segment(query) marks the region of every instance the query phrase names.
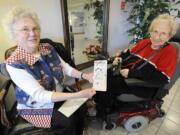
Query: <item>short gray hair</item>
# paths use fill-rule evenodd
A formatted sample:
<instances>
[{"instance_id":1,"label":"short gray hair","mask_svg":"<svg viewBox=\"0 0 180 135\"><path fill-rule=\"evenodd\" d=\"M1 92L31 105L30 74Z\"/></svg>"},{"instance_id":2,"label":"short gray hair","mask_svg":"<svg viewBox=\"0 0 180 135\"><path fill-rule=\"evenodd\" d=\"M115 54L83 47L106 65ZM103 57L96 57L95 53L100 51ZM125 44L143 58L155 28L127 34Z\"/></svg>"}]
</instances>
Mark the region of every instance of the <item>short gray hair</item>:
<instances>
[{"instance_id":1,"label":"short gray hair","mask_svg":"<svg viewBox=\"0 0 180 135\"><path fill-rule=\"evenodd\" d=\"M25 18L30 18L36 23L39 28L40 28L39 18L38 17L36 13L32 11L29 10L29 9L21 7L14 7L4 18L2 21L3 27L5 31L10 37L11 38L13 38L13 24L14 24L19 20Z\"/></svg>"},{"instance_id":2,"label":"short gray hair","mask_svg":"<svg viewBox=\"0 0 180 135\"><path fill-rule=\"evenodd\" d=\"M168 14L162 14L158 16L151 22L151 24L149 28L149 32L153 32L152 31L154 27L159 21L164 20L168 21L169 23L169 27L170 25L171 30L169 34L172 36L174 36L176 34L178 27L178 25L174 17Z\"/></svg>"}]
</instances>

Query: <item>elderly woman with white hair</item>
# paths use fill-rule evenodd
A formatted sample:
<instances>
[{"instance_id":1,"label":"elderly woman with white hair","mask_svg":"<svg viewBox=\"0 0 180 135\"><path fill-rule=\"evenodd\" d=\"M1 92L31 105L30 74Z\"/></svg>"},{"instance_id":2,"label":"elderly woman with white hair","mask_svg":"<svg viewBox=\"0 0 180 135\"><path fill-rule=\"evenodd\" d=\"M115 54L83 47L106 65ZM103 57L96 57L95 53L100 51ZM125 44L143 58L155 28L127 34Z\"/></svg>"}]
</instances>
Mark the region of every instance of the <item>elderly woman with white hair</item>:
<instances>
[{"instance_id":1,"label":"elderly woman with white hair","mask_svg":"<svg viewBox=\"0 0 180 135\"><path fill-rule=\"evenodd\" d=\"M63 83L64 75L65 74L75 78L82 78L92 82L92 74L83 73L73 68L68 64L64 62L51 45L47 43L40 43L40 35L41 29L37 15L33 12L26 9L17 7L10 11L4 20L4 25L7 31L11 36L13 40L17 45L17 48L6 61L6 67L9 74L11 78L16 85L16 89L17 107L20 116L37 127L46 128L51 128L50 132L57 135L81 135L83 130L84 117L86 113L82 108L78 110L68 118L58 111L58 109L62 104L64 100L80 98L90 98L96 93L94 89L90 88L85 89L80 91L71 93L63 92L62 83Z\"/></svg>"}]
</instances>

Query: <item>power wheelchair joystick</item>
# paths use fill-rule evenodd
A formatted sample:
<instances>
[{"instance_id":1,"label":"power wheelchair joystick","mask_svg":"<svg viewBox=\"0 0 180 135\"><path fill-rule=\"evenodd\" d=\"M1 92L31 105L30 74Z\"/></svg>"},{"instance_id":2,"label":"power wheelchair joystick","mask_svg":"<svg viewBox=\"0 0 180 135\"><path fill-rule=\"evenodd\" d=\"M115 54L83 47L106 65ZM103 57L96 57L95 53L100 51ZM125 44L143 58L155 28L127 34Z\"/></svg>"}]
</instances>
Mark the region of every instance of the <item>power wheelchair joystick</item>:
<instances>
[{"instance_id":1,"label":"power wheelchair joystick","mask_svg":"<svg viewBox=\"0 0 180 135\"><path fill-rule=\"evenodd\" d=\"M116 65L112 65L111 69L112 67L112 70L113 76L117 76L120 75L120 72L122 61L120 58L118 61L118 64Z\"/></svg>"}]
</instances>

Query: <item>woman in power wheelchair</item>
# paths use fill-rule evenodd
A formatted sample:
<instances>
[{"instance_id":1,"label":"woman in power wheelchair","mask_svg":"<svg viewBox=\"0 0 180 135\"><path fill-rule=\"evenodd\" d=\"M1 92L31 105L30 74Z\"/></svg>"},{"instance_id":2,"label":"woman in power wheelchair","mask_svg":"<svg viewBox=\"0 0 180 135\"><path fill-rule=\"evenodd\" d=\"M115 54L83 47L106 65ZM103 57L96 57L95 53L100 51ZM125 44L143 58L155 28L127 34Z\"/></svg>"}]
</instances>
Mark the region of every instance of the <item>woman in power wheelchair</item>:
<instances>
[{"instance_id":1,"label":"woman in power wheelchair","mask_svg":"<svg viewBox=\"0 0 180 135\"><path fill-rule=\"evenodd\" d=\"M140 41L131 49L127 49L123 51L117 53L115 58L112 64L114 66L108 70L107 81L107 92L97 92L94 99L95 99L97 112L97 117L100 117L106 120L105 128L110 129L114 127L115 123L124 126L127 130L131 132L138 131L144 128L148 123L148 121L153 119L164 114L161 110L162 98L166 95L168 91L163 87L170 82L173 77L176 68L177 60L177 50L172 44L167 41L175 35L177 28L177 24L172 16L166 14L162 14L153 20L149 28L150 38L144 39ZM133 82L131 78L140 79ZM116 113L113 115L114 111ZM142 117L142 115L146 117Z\"/></svg>"}]
</instances>

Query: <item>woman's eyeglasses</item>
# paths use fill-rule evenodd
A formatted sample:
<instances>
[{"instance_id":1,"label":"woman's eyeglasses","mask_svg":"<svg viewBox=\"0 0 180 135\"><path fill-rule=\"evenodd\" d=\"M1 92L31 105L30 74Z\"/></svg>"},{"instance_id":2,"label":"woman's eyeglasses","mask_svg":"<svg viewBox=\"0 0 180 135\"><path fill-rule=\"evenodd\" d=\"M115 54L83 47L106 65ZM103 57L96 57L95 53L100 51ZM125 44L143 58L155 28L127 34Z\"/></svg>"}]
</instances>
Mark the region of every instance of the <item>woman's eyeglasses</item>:
<instances>
[{"instance_id":1,"label":"woman's eyeglasses","mask_svg":"<svg viewBox=\"0 0 180 135\"><path fill-rule=\"evenodd\" d=\"M39 27L35 27L31 29L29 28L25 28L27 27L20 29L15 29L15 30L23 33L26 34L30 33L31 31L35 33L39 33L40 32L40 28Z\"/></svg>"},{"instance_id":2,"label":"woman's eyeglasses","mask_svg":"<svg viewBox=\"0 0 180 135\"><path fill-rule=\"evenodd\" d=\"M169 35L169 33L161 32L155 31L153 31L149 33L153 36L159 36L159 38L163 39L168 37Z\"/></svg>"}]
</instances>

